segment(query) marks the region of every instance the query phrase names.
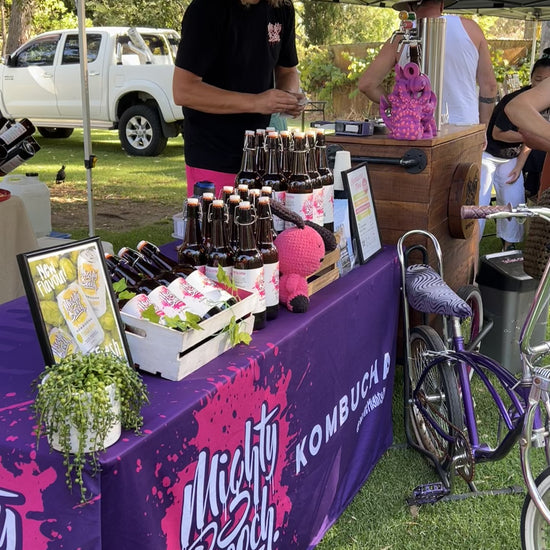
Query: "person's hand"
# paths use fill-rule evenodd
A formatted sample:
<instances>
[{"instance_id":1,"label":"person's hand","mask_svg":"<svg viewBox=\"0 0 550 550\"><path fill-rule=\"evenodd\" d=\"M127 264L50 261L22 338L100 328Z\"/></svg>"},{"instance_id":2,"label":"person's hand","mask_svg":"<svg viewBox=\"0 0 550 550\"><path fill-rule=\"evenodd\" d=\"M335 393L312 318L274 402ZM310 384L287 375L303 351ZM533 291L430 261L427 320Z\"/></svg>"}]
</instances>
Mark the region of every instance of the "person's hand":
<instances>
[{"instance_id":1,"label":"person's hand","mask_svg":"<svg viewBox=\"0 0 550 550\"><path fill-rule=\"evenodd\" d=\"M505 183L508 184L512 184L518 179L522 172L521 169L517 168L517 166L509 173L508 178Z\"/></svg>"},{"instance_id":2,"label":"person's hand","mask_svg":"<svg viewBox=\"0 0 550 550\"><path fill-rule=\"evenodd\" d=\"M298 102L295 109L284 111L282 114L289 116L294 118L300 116L308 102L306 95L302 91L298 92L291 92L287 92L291 94L296 98Z\"/></svg>"},{"instance_id":3,"label":"person's hand","mask_svg":"<svg viewBox=\"0 0 550 550\"><path fill-rule=\"evenodd\" d=\"M300 105L301 101L300 95L305 99L305 95L285 91L277 89L271 89L256 95L257 101L256 110L254 111L264 114L287 113L293 117L295 112L297 115L301 113L305 105Z\"/></svg>"}]
</instances>

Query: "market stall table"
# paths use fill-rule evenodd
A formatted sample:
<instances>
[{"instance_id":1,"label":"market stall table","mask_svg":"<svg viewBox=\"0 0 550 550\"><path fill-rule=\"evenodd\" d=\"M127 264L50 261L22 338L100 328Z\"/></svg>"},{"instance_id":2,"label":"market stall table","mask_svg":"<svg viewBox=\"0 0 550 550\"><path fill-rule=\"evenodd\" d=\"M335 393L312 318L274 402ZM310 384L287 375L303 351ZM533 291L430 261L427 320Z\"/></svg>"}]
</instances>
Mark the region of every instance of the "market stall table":
<instances>
[{"instance_id":1,"label":"market stall table","mask_svg":"<svg viewBox=\"0 0 550 550\"><path fill-rule=\"evenodd\" d=\"M24 289L17 264L16 255L25 252L36 249L38 244L23 201L20 197L12 194L7 200L0 200L0 258L3 258L0 262L0 304L23 295Z\"/></svg>"},{"instance_id":2,"label":"market stall table","mask_svg":"<svg viewBox=\"0 0 550 550\"><path fill-rule=\"evenodd\" d=\"M0 373L3 381L0 401L0 531L5 537L2 548L22 550L69 549L137 550L209 548L270 548L284 550L313 548L353 498L392 439L391 409L399 296L399 270L394 247L384 249L369 262L313 295L308 314L293 314L285 310L263 330L254 333L251 345L232 349L177 383L145 374L152 403L144 409L144 434L140 437L128 432L101 456L102 471L97 477L84 477L92 500L80 506L78 489L68 492L61 455L51 451L44 437L37 449L33 429L31 382L42 369L41 354L25 296L0 306Z\"/></svg>"}]
</instances>

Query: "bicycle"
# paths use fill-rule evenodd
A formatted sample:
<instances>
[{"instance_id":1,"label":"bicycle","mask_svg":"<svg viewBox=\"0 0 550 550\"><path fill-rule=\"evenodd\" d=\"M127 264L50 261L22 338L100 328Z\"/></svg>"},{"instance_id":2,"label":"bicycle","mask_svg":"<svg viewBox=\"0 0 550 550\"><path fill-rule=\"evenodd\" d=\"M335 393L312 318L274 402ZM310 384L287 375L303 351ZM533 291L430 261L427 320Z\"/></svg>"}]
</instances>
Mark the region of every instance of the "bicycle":
<instances>
[{"instance_id":1,"label":"bicycle","mask_svg":"<svg viewBox=\"0 0 550 550\"><path fill-rule=\"evenodd\" d=\"M434 236L425 231L411 231L402 236L398 243L398 254L402 269L402 283L405 353L404 399L405 403L405 430L408 443L423 454L436 468L441 481L417 487L408 503L420 505L451 497L456 475L462 477L473 492L477 492L473 481L476 464L502 459L519 442L522 473L528 490L521 515L521 536L523 548L545 548L550 532L550 369L540 364L550 352L550 341L532 344L531 338L538 319L548 313L548 299L550 295L550 268L547 264L520 333L521 374L518 378L494 360L475 350L490 327L483 325L481 296L478 289L469 285L455 294L444 282L439 245ZM483 387L483 392L496 407L499 423L494 446L480 440L480 420L475 407L471 381L473 376ZM462 207L463 218L539 217L550 223L550 208L521 205L515 208L509 206L481 207ZM438 255L439 271L424 264L408 264L404 244L406 238L419 233L431 239ZM409 328L409 306L425 314L435 314L443 320L442 337L428 324ZM535 448L544 448L546 467L538 477L533 477L531 451ZM517 489L506 489L489 493L509 492ZM463 324L467 329L464 339Z\"/></svg>"}]
</instances>

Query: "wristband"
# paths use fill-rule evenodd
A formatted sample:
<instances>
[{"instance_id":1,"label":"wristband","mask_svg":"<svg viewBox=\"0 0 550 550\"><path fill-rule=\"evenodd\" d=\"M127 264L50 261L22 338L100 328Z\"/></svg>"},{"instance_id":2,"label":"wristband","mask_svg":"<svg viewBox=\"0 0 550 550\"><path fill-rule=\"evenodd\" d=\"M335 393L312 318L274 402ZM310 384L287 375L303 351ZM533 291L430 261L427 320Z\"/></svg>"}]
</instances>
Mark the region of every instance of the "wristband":
<instances>
[{"instance_id":1,"label":"wristband","mask_svg":"<svg viewBox=\"0 0 550 550\"><path fill-rule=\"evenodd\" d=\"M496 97L487 97L479 96L479 98L478 98L480 103L491 104L495 103L496 99Z\"/></svg>"}]
</instances>

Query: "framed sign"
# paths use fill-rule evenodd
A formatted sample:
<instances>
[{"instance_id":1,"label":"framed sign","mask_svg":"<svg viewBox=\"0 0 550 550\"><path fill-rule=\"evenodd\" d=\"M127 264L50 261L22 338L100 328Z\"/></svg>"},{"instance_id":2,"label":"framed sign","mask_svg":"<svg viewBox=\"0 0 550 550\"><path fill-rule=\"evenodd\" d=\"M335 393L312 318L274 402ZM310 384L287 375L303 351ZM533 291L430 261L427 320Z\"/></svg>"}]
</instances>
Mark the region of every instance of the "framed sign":
<instances>
[{"instance_id":1,"label":"framed sign","mask_svg":"<svg viewBox=\"0 0 550 550\"><path fill-rule=\"evenodd\" d=\"M86 354L100 350L112 353L124 359L133 366L116 299L114 295L104 260L104 254L99 238L94 237L28 253L18 254L17 259L45 363L50 365L75 352Z\"/></svg>"},{"instance_id":2,"label":"framed sign","mask_svg":"<svg viewBox=\"0 0 550 550\"><path fill-rule=\"evenodd\" d=\"M367 170L367 164L364 163L358 166L342 172L343 185L349 200L349 211L352 235L354 235L357 246L357 251L360 263L364 264L382 248L377 221L374 202Z\"/></svg>"}]
</instances>

